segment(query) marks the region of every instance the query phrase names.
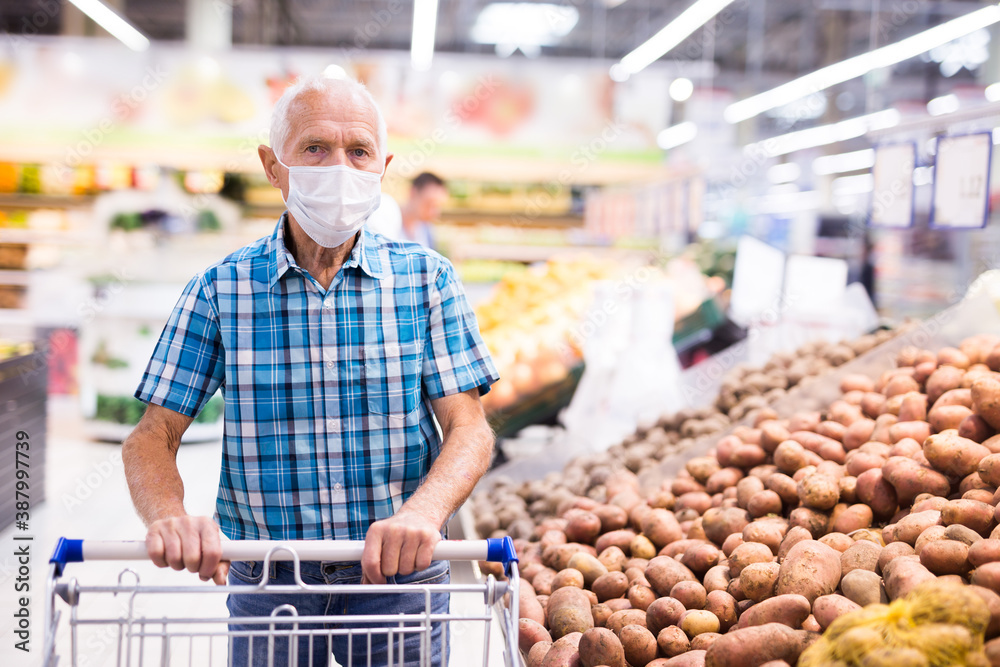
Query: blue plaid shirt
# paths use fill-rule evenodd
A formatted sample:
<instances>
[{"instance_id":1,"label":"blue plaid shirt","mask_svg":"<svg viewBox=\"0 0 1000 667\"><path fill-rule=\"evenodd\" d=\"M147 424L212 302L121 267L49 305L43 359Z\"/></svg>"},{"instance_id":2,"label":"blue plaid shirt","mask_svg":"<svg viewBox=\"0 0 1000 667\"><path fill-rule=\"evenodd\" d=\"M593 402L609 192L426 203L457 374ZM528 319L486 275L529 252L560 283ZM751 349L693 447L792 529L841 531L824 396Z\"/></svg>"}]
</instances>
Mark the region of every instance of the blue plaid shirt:
<instances>
[{"instance_id":1,"label":"blue plaid shirt","mask_svg":"<svg viewBox=\"0 0 1000 667\"><path fill-rule=\"evenodd\" d=\"M433 420L429 400L477 388L484 394L498 376L452 264L436 253L409 242L394 242L363 229L348 260L326 291L296 263L284 244L284 215L272 235L239 250L190 281L170 316L135 395L138 399L194 417L220 386L226 399L223 451L216 520L230 539L363 539L371 522L392 516L423 481L442 444Z\"/></svg>"}]
</instances>

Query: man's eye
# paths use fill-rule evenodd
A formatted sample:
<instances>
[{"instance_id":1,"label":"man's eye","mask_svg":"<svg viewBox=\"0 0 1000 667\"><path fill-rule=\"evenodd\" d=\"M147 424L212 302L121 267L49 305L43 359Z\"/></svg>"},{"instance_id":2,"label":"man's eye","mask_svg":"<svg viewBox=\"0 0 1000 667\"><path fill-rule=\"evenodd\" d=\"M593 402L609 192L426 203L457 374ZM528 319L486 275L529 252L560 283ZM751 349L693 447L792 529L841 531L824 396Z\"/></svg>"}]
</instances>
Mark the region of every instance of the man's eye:
<instances>
[{"instance_id":1,"label":"man's eye","mask_svg":"<svg viewBox=\"0 0 1000 667\"><path fill-rule=\"evenodd\" d=\"M321 149L317 146L313 145L306 148L307 152L311 153L315 153L319 151Z\"/></svg>"},{"instance_id":2,"label":"man's eye","mask_svg":"<svg viewBox=\"0 0 1000 667\"><path fill-rule=\"evenodd\" d=\"M360 157L358 158L364 157L367 155L367 151L364 149L358 148L353 151L356 157Z\"/></svg>"}]
</instances>

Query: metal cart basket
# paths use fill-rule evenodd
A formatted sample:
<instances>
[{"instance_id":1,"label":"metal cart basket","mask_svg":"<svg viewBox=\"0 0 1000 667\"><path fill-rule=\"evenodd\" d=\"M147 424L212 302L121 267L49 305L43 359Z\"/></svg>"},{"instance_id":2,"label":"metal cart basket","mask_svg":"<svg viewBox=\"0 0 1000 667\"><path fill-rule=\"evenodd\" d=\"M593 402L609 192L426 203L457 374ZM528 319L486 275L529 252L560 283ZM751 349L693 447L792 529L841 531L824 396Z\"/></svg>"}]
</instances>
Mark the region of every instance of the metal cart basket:
<instances>
[{"instance_id":1,"label":"metal cart basket","mask_svg":"<svg viewBox=\"0 0 1000 667\"><path fill-rule=\"evenodd\" d=\"M425 667L432 665L432 627L447 627L451 632L439 632L443 645L440 655L449 656L448 637L458 625L463 630L471 624L484 629L482 664L487 667L490 661L490 638L494 620L499 624L504 667L521 665L518 649L518 569L513 544L509 537L501 539L441 541L434 550L434 560L503 562L507 580L499 581L491 575L481 582L470 584L351 585L315 585L302 582L300 561L359 562L365 543L358 541L333 542L311 541L223 541L223 560L262 562L265 575L273 561L293 561L295 585L272 585L264 575L259 585L223 586L198 582L193 585L143 585L134 569L125 569L118 575L116 584L88 586L65 573L68 562L148 560L144 541L59 540L51 560L46 593L44 667L53 667L60 662L59 647L66 647L67 628L59 622L68 615L68 663L76 667L94 663L85 657L84 647L104 642L106 663L118 667L232 665L232 647L235 640L267 645L267 666L313 667L313 642L318 638L356 643L362 652L375 638L388 645L389 665L418 665ZM423 613L389 613L381 615L300 616L292 604L282 604L267 616L239 617L236 630L225 612L219 613L219 599L229 595L264 595L424 595ZM432 613L432 593L450 593L453 607L456 593L475 601L462 612ZM404 662L403 640L419 636L419 662ZM183 614L165 615L166 599L181 596ZM295 648L302 642L307 642L309 659L304 664ZM176 572L177 581L191 581L192 572ZM361 664L382 667L387 663L374 664L370 658ZM348 667L359 666L348 654Z\"/></svg>"}]
</instances>

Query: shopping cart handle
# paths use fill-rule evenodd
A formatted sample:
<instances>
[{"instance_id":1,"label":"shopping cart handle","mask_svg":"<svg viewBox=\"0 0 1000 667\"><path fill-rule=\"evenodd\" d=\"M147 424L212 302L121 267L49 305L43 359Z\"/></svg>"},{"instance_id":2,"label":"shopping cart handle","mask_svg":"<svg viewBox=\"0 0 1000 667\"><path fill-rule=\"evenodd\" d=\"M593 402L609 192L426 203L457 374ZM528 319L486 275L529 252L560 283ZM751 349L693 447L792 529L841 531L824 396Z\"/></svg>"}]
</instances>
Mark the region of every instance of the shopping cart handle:
<instances>
[{"instance_id":1,"label":"shopping cart handle","mask_svg":"<svg viewBox=\"0 0 1000 667\"><path fill-rule=\"evenodd\" d=\"M270 560L295 560L292 551L303 561L360 561L365 541L329 541L307 540L274 541L254 540L222 540L222 559L232 561L263 560L270 551ZM50 561L60 576L66 563L99 560L148 560L145 541L114 541L69 539L62 537L58 541ZM510 563L518 561L511 537L481 540L442 540L436 545L433 556L434 560L484 560L503 563L506 571L510 569Z\"/></svg>"}]
</instances>

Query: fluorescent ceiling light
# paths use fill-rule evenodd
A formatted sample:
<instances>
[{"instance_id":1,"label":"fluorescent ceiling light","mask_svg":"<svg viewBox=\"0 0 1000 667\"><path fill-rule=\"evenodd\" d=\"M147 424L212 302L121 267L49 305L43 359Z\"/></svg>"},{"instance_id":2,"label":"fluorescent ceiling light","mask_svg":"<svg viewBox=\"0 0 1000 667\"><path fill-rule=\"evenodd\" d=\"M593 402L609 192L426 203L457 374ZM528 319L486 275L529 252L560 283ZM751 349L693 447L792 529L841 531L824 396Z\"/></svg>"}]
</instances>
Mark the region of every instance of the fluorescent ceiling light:
<instances>
[{"instance_id":1,"label":"fluorescent ceiling light","mask_svg":"<svg viewBox=\"0 0 1000 667\"><path fill-rule=\"evenodd\" d=\"M874 187L874 179L871 173L842 177L832 180L831 188L835 196L854 195L862 194L873 191Z\"/></svg>"},{"instance_id":2,"label":"fluorescent ceiling light","mask_svg":"<svg viewBox=\"0 0 1000 667\"><path fill-rule=\"evenodd\" d=\"M768 180L773 184L791 183L797 180L801 174L801 169L797 163L791 162L771 166L767 172Z\"/></svg>"},{"instance_id":3,"label":"fluorescent ceiling light","mask_svg":"<svg viewBox=\"0 0 1000 667\"><path fill-rule=\"evenodd\" d=\"M323 77L334 79L347 79L348 77L346 70L342 67L336 64L330 64L323 70Z\"/></svg>"},{"instance_id":4,"label":"fluorescent ceiling light","mask_svg":"<svg viewBox=\"0 0 1000 667\"><path fill-rule=\"evenodd\" d=\"M814 160L812 166L814 174L822 176L861 170L871 168L875 161L875 152L873 148L856 151L819 157Z\"/></svg>"},{"instance_id":5,"label":"fluorescent ceiling light","mask_svg":"<svg viewBox=\"0 0 1000 667\"><path fill-rule=\"evenodd\" d=\"M732 0L696 0L692 5L657 33L623 58L618 65L627 75L636 74L674 48L734 1Z\"/></svg>"},{"instance_id":6,"label":"fluorescent ceiling light","mask_svg":"<svg viewBox=\"0 0 1000 667\"><path fill-rule=\"evenodd\" d=\"M471 30L471 40L477 43L496 45L498 55L509 55L519 48L527 56L537 56L541 46L554 46L575 27L579 19L579 12L575 7L544 3L510 2L495 2L483 8Z\"/></svg>"},{"instance_id":7,"label":"fluorescent ceiling light","mask_svg":"<svg viewBox=\"0 0 1000 667\"><path fill-rule=\"evenodd\" d=\"M790 194L766 195L748 199L746 203L747 212L751 214L776 214L800 212L819 209L823 202L822 197L818 191L806 191Z\"/></svg>"},{"instance_id":8,"label":"fluorescent ceiling light","mask_svg":"<svg viewBox=\"0 0 1000 667\"><path fill-rule=\"evenodd\" d=\"M412 30L411 47L411 65L415 70L422 71L429 70L433 61L438 4L438 0L415 0Z\"/></svg>"},{"instance_id":9,"label":"fluorescent ceiling light","mask_svg":"<svg viewBox=\"0 0 1000 667\"><path fill-rule=\"evenodd\" d=\"M694 88L693 83L690 79L682 77L672 81L669 87L668 92L671 98L677 102L683 102L690 98L693 93Z\"/></svg>"},{"instance_id":10,"label":"fluorescent ceiling light","mask_svg":"<svg viewBox=\"0 0 1000 667\"><path fill-rule=\"evenodd\" d=\"M927 111L932 116L938 116L956 112L960 107L960 101L956 94L950 94L931 99L927 104Z\"/></svg>"},{"instance_id":11,"label":"fluorescent ceiling light","mask_svg":"<svg viewBox=\"0 0 1000 667\"><path fill-rule=\"evenodd\" d=\"M657 141L658 146L664 150L669 150L689 142L695 138L697 134L697 125L691 121L687 121L665 129L658 134Z\"/></svg>"},{"instance_id":12,"label":"fluorescent ceiling light","mask_svg":"<svg viewBox=\"0 0 1000 667\"><path fill-rule=\"evenodd\" d=\"M863 136L871 131L885 129L897 125L900 121L901 115L896 109L888 109L879 112L842 121L836 123L793 132L747 145L744 149L744 153L760 153L767 157L775 157L799 150L832 144L842 141Z\"/></svg>"},{"instance_id":13,"label":"fluorescent ceiling light","mask_svg":"<svg viewBox=\"0 0 1000 667\"><path fill-rule=\"evenodd\" d=\"M729 123L737 123L754 117L766 111L835 85L864 75L874 70L896 64L1000 21L1000 6L990 5L902 40L820 69L770 90L732 104L725 109L724 116Z\"/></svg>"},{"instance_id":14,"label":"fluorescent ceiling light","mask_svg":"<svg viewBox=\"0 0 1000 667\"><path fill-rule=\"evenodd\" d=\"M995 83L990 85L985 88L984 92L986 99L990 102L995 102L1000 101L1000 83Z\"/></svg>"},{"instance_id":15,"label":"fluorescent ceiling light","mask_svg":"<svg viewBox=\"0 0 1000 667\"><path fill-rule=\"evenodd\" d=\"M68 0L101 27L128 47L135 51L146 51L149 47L151 41L123 18L99 0Z\"/></svg>"}]
</instances>

